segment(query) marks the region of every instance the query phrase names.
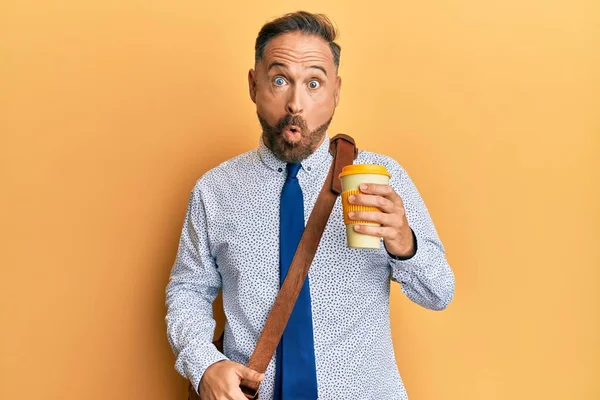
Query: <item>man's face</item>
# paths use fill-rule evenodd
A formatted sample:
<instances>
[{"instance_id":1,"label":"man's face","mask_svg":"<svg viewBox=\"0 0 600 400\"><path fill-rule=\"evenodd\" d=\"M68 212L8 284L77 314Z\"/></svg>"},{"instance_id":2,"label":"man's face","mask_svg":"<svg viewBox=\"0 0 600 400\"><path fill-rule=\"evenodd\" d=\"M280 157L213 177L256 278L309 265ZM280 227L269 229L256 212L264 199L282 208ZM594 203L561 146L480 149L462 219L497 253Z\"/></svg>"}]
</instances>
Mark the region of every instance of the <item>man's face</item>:
<instances>
[{"instance_id":1,"label":"man's face","mask_svg":"<svg viewBox=\"0 0 600 400\"><path fill-rule=\"evenodd\" d=\"M341 80L338 76L332 53L327 42L317 36L294 32L280 35L269 42L260 61L256 66L256 70L250 70L248 78L251 98L256 105L258 117L263 129L263 139L266 145L280 159L287 162L300 162L312 153L322 142L339 100Z\"/></svg>"}]
</instances>

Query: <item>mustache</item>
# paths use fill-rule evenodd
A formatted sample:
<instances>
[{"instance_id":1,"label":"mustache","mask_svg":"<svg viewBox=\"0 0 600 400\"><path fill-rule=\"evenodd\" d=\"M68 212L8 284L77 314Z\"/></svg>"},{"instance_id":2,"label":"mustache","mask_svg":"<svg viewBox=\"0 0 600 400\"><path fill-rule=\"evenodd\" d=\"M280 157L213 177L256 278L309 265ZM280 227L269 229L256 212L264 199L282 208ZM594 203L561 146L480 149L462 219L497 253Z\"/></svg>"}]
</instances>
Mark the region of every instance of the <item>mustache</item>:
<instances>
[{"instance_id":1,"label":"mustache","mask_svg":"<svg viewBox=\"0 0 600 400\"><path fill-rule=\"evenodd\" d=\"M306 121L300 116L296 115L287 114L279 120L275 128L278 133L281 133L286 126L293 125L299 127L302 133L306 132L308 128Z\"/></svg>"}]
</instances>

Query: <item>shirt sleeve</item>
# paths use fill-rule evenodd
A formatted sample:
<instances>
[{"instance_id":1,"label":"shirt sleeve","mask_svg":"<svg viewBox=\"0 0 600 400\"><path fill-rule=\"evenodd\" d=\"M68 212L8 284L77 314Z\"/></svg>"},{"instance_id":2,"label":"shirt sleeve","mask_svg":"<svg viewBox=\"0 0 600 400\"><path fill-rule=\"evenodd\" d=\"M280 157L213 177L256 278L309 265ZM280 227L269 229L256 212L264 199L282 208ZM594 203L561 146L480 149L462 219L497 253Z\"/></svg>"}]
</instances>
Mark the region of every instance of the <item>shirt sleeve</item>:
<instances>
[{"instance_id":1,"label":"shirt sleeve","mask_svg":"<svg viewBox=\"0 0 600 400\"><path fill-rule=\"evenodd\" d=\"M166 303L167 311L166 320L168 340L176 356L175 369L190 381L196 390L206 369L216 362L227 359L212 343L216 324L212 312L212 304L221 287L221 278L214 259L209 252L206 215L197 184L190 196L178 248L176 259L171 272L169 282L166 288Z\"/></svg>"},{"instance_id":2,"label":"shirt sleeve","mask_svg":"<svg viewBox=\"0 0 600 400\"><path fill-rule=\"evenodd\" d=\"M392 175L390 184L402 198L407 218L415 239L416 252L412 257L405 259L389 256L393 280L400 283L404 294L414 302L426 308L434 310L444 310L451 301L454 295L455 282L453 272L446 259L444 247L439 238L427 208L412 180L403 168L394 161L390 167Z\"/></svg>"}]
</instances>

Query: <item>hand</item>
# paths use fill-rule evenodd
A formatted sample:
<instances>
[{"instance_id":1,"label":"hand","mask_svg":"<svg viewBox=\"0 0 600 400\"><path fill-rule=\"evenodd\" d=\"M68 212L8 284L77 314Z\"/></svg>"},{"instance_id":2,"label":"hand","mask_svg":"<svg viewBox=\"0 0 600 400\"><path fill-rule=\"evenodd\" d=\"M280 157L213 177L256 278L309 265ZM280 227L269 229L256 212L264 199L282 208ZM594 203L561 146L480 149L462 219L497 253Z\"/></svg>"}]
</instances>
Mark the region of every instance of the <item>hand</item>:
<instances>
[{"instance_id":1,"label":"hand","mask_svg":"<svg viewBox=\"0 0 600 400\"><path fill-rule=\"evenodd\" d=\"M376 207L382 212L372 211L350 212L349 219L378 223L382 226L358 225L354 225L354 229L360 233L383 238L386 249L390 254L400 257L410 257L414 255L415 251L415 245L412 231L407 220L402 199L389 185L377 184L361 184L359 188L362 194L350 196L348 200L352 204Z\"/></svg>"},{"instance_id":2,"label":"hand","mask_svg":"<svg viewBox=\"0 0 600 400\"><path fill-rule=\"evenodd\" d=\"M247 400L239 386L242 379L259 383L264 379L264 375L235 362L224 360L213 364L206 369L199 384L200 399L205 400Z\"/></svg>"}]
</instances>

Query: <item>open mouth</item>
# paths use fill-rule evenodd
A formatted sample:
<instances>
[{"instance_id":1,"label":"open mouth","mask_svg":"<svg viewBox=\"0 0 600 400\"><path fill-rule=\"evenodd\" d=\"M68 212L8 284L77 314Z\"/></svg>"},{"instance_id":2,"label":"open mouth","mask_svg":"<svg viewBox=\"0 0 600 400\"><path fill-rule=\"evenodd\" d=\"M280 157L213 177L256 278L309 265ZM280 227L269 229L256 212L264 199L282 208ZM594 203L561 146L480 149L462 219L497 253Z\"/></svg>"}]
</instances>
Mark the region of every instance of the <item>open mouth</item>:
<instances>
[{"instance_id":1,"label":"open mouth","mask_svg":"<svg viewBox=\"0 0 600 400\"><path fill-rule=\"evenodd\" d=\"M300 127L293 125L284 128L283 132L282 132L284 136L288 141L292 142L296 142L301 139L301 131Z\"/></svg>"}]
</instances>

